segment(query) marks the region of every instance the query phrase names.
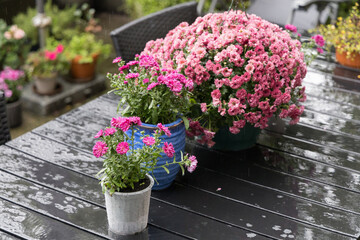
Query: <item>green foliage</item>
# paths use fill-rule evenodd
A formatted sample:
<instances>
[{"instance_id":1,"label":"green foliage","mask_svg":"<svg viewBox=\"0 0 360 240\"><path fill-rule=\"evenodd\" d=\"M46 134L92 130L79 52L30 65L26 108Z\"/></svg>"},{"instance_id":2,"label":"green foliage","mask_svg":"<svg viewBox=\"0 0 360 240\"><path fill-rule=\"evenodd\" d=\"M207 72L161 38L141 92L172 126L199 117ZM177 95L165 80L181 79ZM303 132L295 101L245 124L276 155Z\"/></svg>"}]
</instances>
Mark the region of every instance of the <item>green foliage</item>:
<instances>
[{"instance_id":1,"label":"green foliage","mask_svg":"<svg viewBox=\"0 0 360 240\"><path fill-rule=\"evenodd\" d=\"M76 57L81 56L79 63L90 63L94 61L93 55L99 54L105 58L109 56L111 49L111 45L108 44L104 44L102 40L97 40L94 34L88 33L81 33L83 34L74 35L65 47L65 54L70 60Z\"/></svg>"},{"instance_id":2,"label":"green foliage","mask_svg":"<svg viewBox=\"0 0 360 240\"><path fill-rule=\"evenodd\" d=\"M156 0L126 0L125 5L126 6L124 10L125 10L128 15L133 18L138 18L158 11L171 6L182 3L187 2L189 2L189 0L160 0L162 1Z\"/></svg>"},{"instance_id":3,"label":"green foliage","mask_svg":"<svg viewBox=\"0 0 360 240\"><path fill-rule=\"evenodd\" d=\"M49 36L55 37L56 39L69 40L74 36L84 31L88 24L91 18L93 19L94 9L88 9L88 5L84 5L79 9L77 9L77 5L68 6L64 9L60 9L55 5L53 5L51 0L48 0L45 5L44 8L46 16L51 17L51 24L49 27ZM35 8L28 8L26 13L21 13L13 18L13 22L23 29L28 37L31 41L32 45L36 45L38 42L38 31L36 27L34 27L32 20L35 16L37 12Z\"/></svg>"}]
</instances>

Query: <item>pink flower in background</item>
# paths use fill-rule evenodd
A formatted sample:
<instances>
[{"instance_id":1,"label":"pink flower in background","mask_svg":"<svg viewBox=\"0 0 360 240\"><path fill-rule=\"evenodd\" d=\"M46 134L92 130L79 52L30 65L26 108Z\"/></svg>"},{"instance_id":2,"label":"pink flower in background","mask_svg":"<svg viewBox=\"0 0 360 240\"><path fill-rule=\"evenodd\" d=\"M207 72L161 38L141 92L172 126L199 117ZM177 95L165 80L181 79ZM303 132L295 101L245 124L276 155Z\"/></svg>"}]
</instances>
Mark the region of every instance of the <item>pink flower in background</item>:
<instances>
[{"instance_id":1,"label":"pink flower in background","mask_svg":"<svg viewBox=\"0 0 360 240\"><path fill-rule=\"evenodd\" d=\"M285 30L286 29L292 32L296 33L297 31L297 27L293 25L289 24L286 24L285 26Z\"/></svg>"},{"instance_id":2,"label":"pink flower in background","mask_svg":"<svg viewBox=\"0 0 360 240\"><path fill-rule=\"evenodd\" d=\"M172 158L174 155L175 151L172 143L165 142L163 148L164 153L170 158Z\"/></svg>"},{"instance_id":3,"label":"pink flower in background","mask_svg":"<svg viewBox=\"0 0 360 240\"><path fill-rule=\"evenodd\" d=\"M314 39L315 42L318 46L323 47L325 45L325 41L322 35L317 35L313 36L310 38Z\"/></svg>"},{"instance_id":4,"label":"pink flower in background","mask_svg":"<svg viewBox=\"0 0 360 240\"><path fill-rule=\"evenodd\" d=\"M207 104L206 103L202 103L200 104L201 110L202 112L206 112L207 110Z\"/></svg>"},{"instance_id":5,"label":"pink flower in background","mask_svg":"<svg viewBox=\"0 0 360 240\"><path fill-rule=\"evenodd\" d=\"M96 138L100 138L103 134L104 133L102 129L93 137Z\"/></svg>"},{"instance_id":6,"label":"pink flower in background","mask_svg":"<svg viewBox=\"0 0 360 240\"><path fill-rule=\"evenodd\" d=\"M317 48L318 53L322 54L324 51L322 48Z\"/></svg>"},{"instance_id":7,"label":"pink flower in background","mask_svg":"<svg viewBox=\"0 0 360 240\"><path fill-rule=\"evenodd\" d=\"M64 49L64 46L61 44L60 44L56 47L55 52L58 53L62 53Z\"/></svg>"},{"instance_id":8,"label":"pink flower in background","mask_svg":"<svg viewBox=\"0 0 360 240\"><path fill-rule=\"evenodd\" d=\"M52 52L52 51L45 50L45 58L47 58L47 59L52 61L56 60L57 54L56 52Z\"/></svg>"},{"instance_id":9,"label":"pink flower in background","mask_svg":"<svg viewBox=\"0 0 360 240\"><path fill-rule=\"evenodd\" d=\"M108 148L106 143L100 141L96 143L93 148L93 155L98 158L102 156L107 153Z\"/></svg>"},{"instance_id":10,"label":"pink flower in background","mask_svg":"<svg viewBox=\"0 0 360 240\"><path fill-rule=\"evenodd\" d=\"M189 157L190 163L191 164L187 165L187 168L188 172L192 173L196 168L197 166L198 161L197 160L195 156L193 155Z\"/></svg>"},{"instance_id":11,"label":"pink flower in background","mask_svg":"<svg viewBox=\"0 0 360 240\"><path fill-rule=\"evenodd\" d=\"M153 145L155 143L155 139L152 137L146 137L143 139L143 143L149 146Z\"/></svg>"},{"instance_id":12,"label":"pink flower in background","mask_svg":"<svg viewBox=\"0 0 360 240\"><path fill-rule=\"evenodd\" d=\"M114 128L109 128L105 129L105 134L104 135L106 136L113 135L117 130Z\"/></svg>"},{"instance_id":13,"label":"pink flower in background","mask_svg":"<svg viewBox=\"0 0 360 240\"><path fill-rule=\"evenodd\" d=\"M122 142L118 144L116 148L116 151L117 153L122 155L127 153L129 149L129 144L126 142Z\"/></svg>"}]
</instances>

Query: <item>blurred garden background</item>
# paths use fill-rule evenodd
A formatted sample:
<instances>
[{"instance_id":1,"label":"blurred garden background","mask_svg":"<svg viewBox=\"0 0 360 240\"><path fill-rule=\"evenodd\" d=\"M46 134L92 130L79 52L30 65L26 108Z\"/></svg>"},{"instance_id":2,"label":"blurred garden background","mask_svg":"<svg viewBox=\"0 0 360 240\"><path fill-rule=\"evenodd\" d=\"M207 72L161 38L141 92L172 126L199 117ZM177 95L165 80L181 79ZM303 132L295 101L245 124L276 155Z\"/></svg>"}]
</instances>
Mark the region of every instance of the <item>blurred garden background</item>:
<instances>
[{"instance_id":1,"label":"blurred garden background","mask_svg":"<svg viewBox=\"0 0 360 240\"><path fill-rule=\"evenodd\" d=\"M80 36L94 36L96 40L100 42L100 47L108 45L108 49L96 50L99 52L103 51L102 58L96 66L96 73L105 77L106 73L116 71L116 66L112 64L112 59L116 57L110 36L111 31L130 21L179 3L187 2L187 0L106 0L99 1L90 0L44 0L44 14L52 19L45 28L45 44L49 51L60 45L64 47L64 51L68 58L74 59L74 53L66 50L73 46L74 49L79 48L75 44L82 45L89 45L88 40L81 40ZM30 52L39 51L40 46L38 29L33 19L38 13L37 5L42 1L14 0L0 0L0 35L1 33L0 42L1 49L0 56L0 70L3 70L6 65L10 62L14 64L13 69L23 69L27 72L29 69L34 71L34 68L24 66L27 57ZM83 104L88 101L105 93L110 89L107 79L105 89L90 95L80 101L74 102L70 102L64 107L57 109L49 114L40 114L25 108L22 109L22 125L11 128L11 136L14 138L70 110ZM257 0L244 2L240 1L224 0L218 2L215 11L227 11L230 5L238 9L244 9L250 7ZM345 17L356 1L356 0L339 3L338 17ZM18 41L19 36L14 35L6 37L5 32L9 32L13 25L16 25L26 33L23 41L20 45ZM25 84L33 84L32 76L26 73ZM204 12L209 8L211 1L205 1ZM326 19L325 22L329 23L331 19ZM272 11L276 13L276 7Z\"/></svg>"}]
</instances>

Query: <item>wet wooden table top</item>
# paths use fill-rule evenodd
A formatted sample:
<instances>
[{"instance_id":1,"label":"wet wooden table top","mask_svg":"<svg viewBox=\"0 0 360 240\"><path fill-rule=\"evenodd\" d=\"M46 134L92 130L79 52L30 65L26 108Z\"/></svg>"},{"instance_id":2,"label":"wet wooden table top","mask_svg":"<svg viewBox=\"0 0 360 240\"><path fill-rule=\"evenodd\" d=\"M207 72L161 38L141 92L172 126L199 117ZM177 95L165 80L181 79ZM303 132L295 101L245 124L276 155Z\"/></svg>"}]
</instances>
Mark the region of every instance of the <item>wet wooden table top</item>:
<instances>
[{"instance_id":1,"label":"wet wooden table top","mask_svg":"<svg viewBox=\"0 0 360 240\"><path fill-rule=\"evenodd\" d=\"M357 239L360 234L360 86L359 71L353 71L322 60L317 60L309 70L304 83L308 97L305 103L306 109L299 124L291 126L285 121L273 121L269 128L262 131L256 147L236 154L211 151L188 142L187 149L197 155L200 167L193 173L178 178L168 190L152 192L148 232L149 239L330 239ZM103 194L95 175L102 166L102 161L92 156L93 137L99 129L109 125L110 118L116 116L117 99L112 96L104 95L7 143L0 148L0 239L94 239L109 238Z\"/></svg>"}]
</instances>

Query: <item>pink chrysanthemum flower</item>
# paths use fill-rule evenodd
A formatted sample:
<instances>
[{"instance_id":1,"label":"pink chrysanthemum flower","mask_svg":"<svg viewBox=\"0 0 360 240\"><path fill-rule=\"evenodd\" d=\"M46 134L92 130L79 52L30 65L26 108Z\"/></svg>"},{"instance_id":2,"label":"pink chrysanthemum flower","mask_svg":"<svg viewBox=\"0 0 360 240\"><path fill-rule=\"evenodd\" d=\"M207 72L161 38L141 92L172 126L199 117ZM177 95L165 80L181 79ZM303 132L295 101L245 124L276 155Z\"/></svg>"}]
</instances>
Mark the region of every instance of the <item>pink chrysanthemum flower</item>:
<instances>
[{"instance_id":1,"label":"pink chrysanthemum flower","mask_svg":"<svg viewBox=\"0 0 360 240\"><path fill-rule=\"evenodd\" d=\"M98 143L97 141L93 148L93 155L98 158L102 156L107 153L108 148L106 143L99 141Z\"/></svg>"},{"instance_id":2,"label":"pink chrysanthemum flower","mask_svg":"<svg viewBox=\"0 0 360 240\"><path fill-rule=\"evenodd\" d=\"M156 82L154 82L150 84L147 88L148 91L149 89L149 91L156 86L160 84Z\"/></svg>"},{"instance_id":3,"label":"pink chrysanthemum flower","mask_svg":"<svg viewBox=\"0 0 360 240\"><path fill-rule=\"evenodd\" d=\"M197 166L198 161L197 160L195 156L193 155L189 157L190 163L190 165L187 165L187 168L188 172L192 173L196 168Z\"/></svg>"},{"instance_id":4,"label":"pink chrysanthemum flower","mask_svg":"<svg viewBox=\"0 0 360 240\"><path fill-rule=\"evenodd\" d=\"M122 61L122 58L120 57L115 57L117 58L113 59L112 63L118 63Z\"/></svg>"},{"instance_id":5,"label":"pink chrysanthemum flower","mask_svg":"<svg viewBox=\"0 0 360 240\"><path fill-rule=\"evenodd\" d=\"M122 155L127 153L129 149L129 144L126 142L122 142L118 144L116 148L116 151L117 153Z\"/></svg>"},{"instance_id":6,"label":"pink chrysanthemum flower","mask_svg":"<svg viewBox=\"0 0 360 240\"><path fill-rule=\"evenodd\" d=\"M103 130L102 129L93 137L96 138L100 138L103 134Z\"/></svg>"},{"instance_id":7,"label":"pink chrysanthemum flower","mask_svg":"<svg viewBox=\"0 0 360 240\"><path fill-rule=\"evenodd\" d=\"M174 155L175 151L172 143L165 142L163 148L164 153L170 158L172 158Z\"/></svg>"},{"instance_id":8,"label":"pink chrysanthemum flower","mask_svg":"<svg viewBox=\"0 0 360 240\"><path fill-rule=\"evenodd\" d=\"M138 73L130 73L126 75L125 78L128 79L138 78L140 74Z\"/></svg>"},{"instance_id":9,"label":"pink chrysanthemum flower","mask_svg":"<svg viewBox=\"0 0 360 240\"><path fill-rule=\"evenodd\" d=\"M105 134L104 135L106 136L113 135L117 130L114 128L109 128L105 129Z\"/></svg>"},{"instance_id":10,"label":"pink chrysanthemum flower","mask_svg":"<svg viewBox=\"0 0 360 240\"><path fill-rule=\"evenodd\" d=\"M169 131L168 127L163 126L160 122L159 124L158 122L157 127L166 134L166 136L170 137L171 136L171 132Z\"/></svg>"},{"instance_id":11,"label":"pink chrysanthemum flower","mask_svg":"<svg viewBox=\"0 0 360 240\"><path fill-rule=\"evenodd\" d=\"M207 104L206 103L202 103L200 104L201 110L202 112L206 112L207 110Z\"/></svg>"},{"instance_id":12,"label":"pink chrysanthemum flower","mask_svg":"<svg viewBox=\"0 0 360 240\"><path fill-rule=\"evenodd\" d=\"M130 117L128 118L131 124L141 126L142 123L140 117Z\"/></svg>"},{"instance_id":13,"label":"pink chrysanthemum flower","mask_svg":"<svg viewBox=\"0 0 360 240\"><path fill-rule=\"evenodd\" d=\"M151 145L155 144L155 139L152 137L146 137L143 139L143 143L147 145L147 146L151 146Z\"/></svg>"},{"instance_id":14,"label":"pink chrysanthemum flower","mask_svg":"<svg viewBox=\"0 0 360 240\"><path fill-rule=\"evenodd\" d=\"M296 26L290 24L286 24L285 26L285 30L286 29L292 32L296 33L297 31L297 30Z\"/></svg>"}]
</instances>

